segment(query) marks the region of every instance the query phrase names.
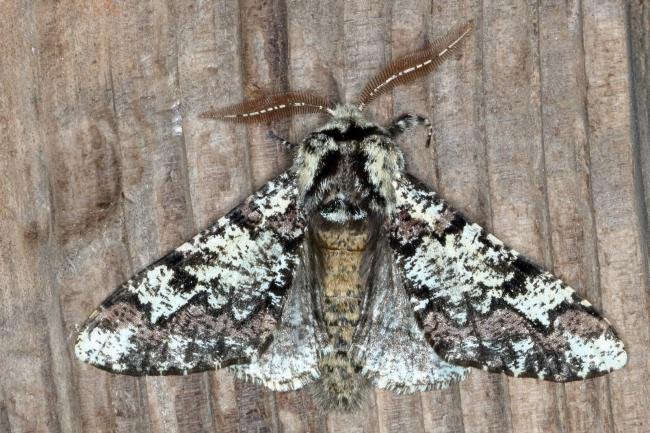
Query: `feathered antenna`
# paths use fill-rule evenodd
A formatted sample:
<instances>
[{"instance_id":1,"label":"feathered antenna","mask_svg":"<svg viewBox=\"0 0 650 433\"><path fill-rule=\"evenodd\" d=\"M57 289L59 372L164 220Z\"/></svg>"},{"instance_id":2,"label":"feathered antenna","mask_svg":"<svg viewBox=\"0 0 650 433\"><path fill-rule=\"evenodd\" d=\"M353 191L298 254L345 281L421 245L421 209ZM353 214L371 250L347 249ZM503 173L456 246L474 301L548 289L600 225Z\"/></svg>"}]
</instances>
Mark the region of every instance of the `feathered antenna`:
<instances>
[{"instance_id":1,"label":"feathered antenna","mask_svg":"<svg viewBox=\"0 0 650 433\"><path fill-rule=\"evenodd\" d=\"M307 92L286 92L288 93L279 94L244 102L239 104L223 108L219 110L202 113L201 117L206 118L239 122L259 122L266 121L299 113L306 113L323 111L332 114L331 106L330 102L326 99Z\"/></svg>"},{"instance_id":2,"label":"feathered antenna","mask_svg":"<svg viewBox=\"0 0 650 433\"><path fill-rule=\"evenodd\" d=\"M436 40L430 46L395 60L368 82L360 97L358 107L361 111L376 97L388 91L397 85L403 84L429 73L445 60L460 46L460 42L471 32L474 23L470 21L464 24L455 27L444 36Z\"/></svg>"}]
</instances>

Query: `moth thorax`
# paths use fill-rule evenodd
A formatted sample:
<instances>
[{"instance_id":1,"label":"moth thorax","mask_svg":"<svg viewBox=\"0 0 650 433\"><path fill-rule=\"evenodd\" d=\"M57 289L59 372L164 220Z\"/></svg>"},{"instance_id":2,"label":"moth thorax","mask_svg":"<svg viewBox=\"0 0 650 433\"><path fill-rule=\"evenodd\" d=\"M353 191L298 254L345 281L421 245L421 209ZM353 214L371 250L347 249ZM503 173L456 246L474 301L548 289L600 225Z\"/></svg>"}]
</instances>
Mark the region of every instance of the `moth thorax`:
<instances>
[{"instance_id":1,"label":"moth thorax","mask_svg":"<svg viewBox=\"0 0 650 433\"><path fill-rule=\"evenodd\" d=\"M360 269L365 250L371 236L366 224L361 228L352 229L342 225L332 227L315 229L316 241L320 248L323 264L323 292L321 296L323 308L323 320L329 336L329 342L319 361L321 376L316 395L323 407L330 409L348 411L356 409L364 400L368 381L359 374L360 368L349 356L349 350L356 327L360 319L362 303L365 295L361 282Z\"/></svg>"}]
</instances>

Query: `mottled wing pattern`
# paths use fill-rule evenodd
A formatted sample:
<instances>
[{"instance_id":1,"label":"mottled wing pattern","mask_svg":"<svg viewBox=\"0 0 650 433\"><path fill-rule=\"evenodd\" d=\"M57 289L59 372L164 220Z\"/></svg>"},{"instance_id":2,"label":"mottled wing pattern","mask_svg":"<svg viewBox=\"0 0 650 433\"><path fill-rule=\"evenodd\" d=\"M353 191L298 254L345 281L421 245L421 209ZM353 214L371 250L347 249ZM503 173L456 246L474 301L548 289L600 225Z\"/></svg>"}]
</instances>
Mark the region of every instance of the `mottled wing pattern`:
<instances>
[{"instance_id":1,"label":"mottled wing pattern","mask_svg":"<svg viewBox=\"0 0 650 433\"><path fill-rule=\"evenodd\" d=\"M272 181L206 230L127 281L103 302L82 327L74 352L83 361L112 372L133 375L186 373L221 367L253 359L267 346L281 316L285 295L291 284L305 225L296 207L297 189L293 174L285 173Z\"/></svg>"},{"instance_id":2,"label":"mottled wing pattern","mask_svg":"<svg viewBox=\"0 0 650 433\"><path fill-rule=\"evenodd\" d=\"M447 361L459 365L477 367L514 376L533 377L556 381L570 381L601 375L624 366L627 356L621 342L607 320L601 317L588 301L581 299L572 288L523 258L476 224L471 224L433 193L413 180L402 177L396 181L397 212L389 228L389 238L398 267L417 319L431 345Z\"/></svg>"},{"instance_id":3,"label":"mottled wing pattern","mask_svg":"<svg viewBox=\"0 0 650 433\"><path fill-rule=\"evenodd\" d=\"M368 298L365 303L362 321L354 336L351 353L358 365L363 366L361 372L375 387L394 391L398 393L410 393L444 388L465 378L468 369L450 364L441 359L426 340L414 317L412 309L401 280L396 274L392 260L392 252L385 239L380 239L379 244L374 252L374 260L368 278Z\"/></svg>"},{"instance_id":4,"label":"mottled wing pattern","mask_svg":"<svg viewBox=\"0 0 650 433\"><path fill-rule=\"evenodd\" d=\"M297 389L320 378L318 363L319 353L326 343L327 336L320 329L315 322L314 311L312 273L312 256L309 243L304 241L292 284L285 302L280 325L274 330L272 342L266 350L258 357L245 364L232 365L228 368L239 378L262 385L274 391L288 391Z\"/></svg>"}]
</instances>

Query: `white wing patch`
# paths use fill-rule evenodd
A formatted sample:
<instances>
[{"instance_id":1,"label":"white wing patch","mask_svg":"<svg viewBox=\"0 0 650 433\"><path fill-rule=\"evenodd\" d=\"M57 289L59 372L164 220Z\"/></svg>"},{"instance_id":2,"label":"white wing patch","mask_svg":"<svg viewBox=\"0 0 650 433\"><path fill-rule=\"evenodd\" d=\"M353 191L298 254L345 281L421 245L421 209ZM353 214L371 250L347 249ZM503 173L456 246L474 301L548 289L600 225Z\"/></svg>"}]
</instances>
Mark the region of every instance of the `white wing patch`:
<instances>
[{"instance_id":1,"label":"white wing patch","mask_svg":"<svg viewBox=\"0 0 650 433\"><path fill-rule=\"evenodd\" d=\"M550 315L554 309L564 303L572 303L575 290L556 279L550 273L545 273L536 277L527 276L524 284L525 290L519 296L503 296L503 299L515 309L525 315L528 319L539 322L545 326L550 326ZM548 295L553 292L553 296Z\"/></svg>"},{"instance_id":2,"label":"white wing patch","mask_svg":"<svg viewBox=\"0 0 650 433\"><path fill-rule=\"evenodd\" d=\"M100 328L95 328L85 332L84 336L75 347L75 352L76 356L88 363L95 365L112 365L116 372L124 371L127 367L121 360L121 353L127 352L133 349L130 339L137 332L135 328L128 325L114 332Z\"/></svg>"},{"instance_id":3,"label":"white wing patch","mask_svg":"<svg viewBox=\"0 0 650 433\"><path fill-rule=\"evenodd\" d=\"M148 271L140 284L135 284L131 280L127 285L127 289L138 296L139 303L150 306L150 319L152 323L156 323L160 318L167 318L187 303L187 301L200 292L205 290L204 286L197 285L195 289L190 291L178 291L174 286L170 284L174 274L173 270L163 264Z\"/></svg>"},{"instance_id":4,"label":"white wing patch","mask_svg":"<svg viewBox=\"0 0 650 433\"><path fill-rule=\"evenodd\" d=\"M564 336L569 343L569 348L565 354L566 358L572 360L581 367L577 374L580 378L587 378L592 371L610 371L622 368L627 362L627 353L621 350L620 344L603 334L594 339L585 339L570 333L565 333ZM588 359L588 363L583 361ZM602 356L606 354L609 356Z\"/></svg>"}]
</instances>

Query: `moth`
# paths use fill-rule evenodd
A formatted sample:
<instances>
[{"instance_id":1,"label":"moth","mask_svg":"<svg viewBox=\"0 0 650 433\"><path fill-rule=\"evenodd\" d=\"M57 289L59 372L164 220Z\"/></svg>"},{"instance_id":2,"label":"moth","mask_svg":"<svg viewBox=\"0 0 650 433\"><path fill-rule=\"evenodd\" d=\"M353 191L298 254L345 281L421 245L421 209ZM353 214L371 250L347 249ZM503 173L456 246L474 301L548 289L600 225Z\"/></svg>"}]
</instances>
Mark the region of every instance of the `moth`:
<instances>
[{"instance_id":1,"label":"moth","mask_svg":"<svg viewBox=\"0 0 650 433\"><path fill-rule=\"evenodd\" d=\"M497 373L561 382L592 378L623 367L628 357L611 324L569 286L531 262L449 206L439 196L406 172L403 155L395 139L416 126L432 126L422 115L404 114L385 127L366 119L362 111L377 96L428 73L457 50L471 32L471 23L456 27L428 47L392 62L368 83L356 104L333 104L311 93L292 92L248 102L204 115L209 118L246 122L266 121L284 115L309 112L327 113L330 119L296 144L271 136L296 153L292 166L209 227L123 284L94 311L78 333L75 349L78 359L113 373L132 375L173 375L225 368L239 377L278 391L293 391L309 384L324 410L352 411L359 407L370 386L406 393L443 388L466 377L470 366Z\"/></svg>"}]
</instances>

